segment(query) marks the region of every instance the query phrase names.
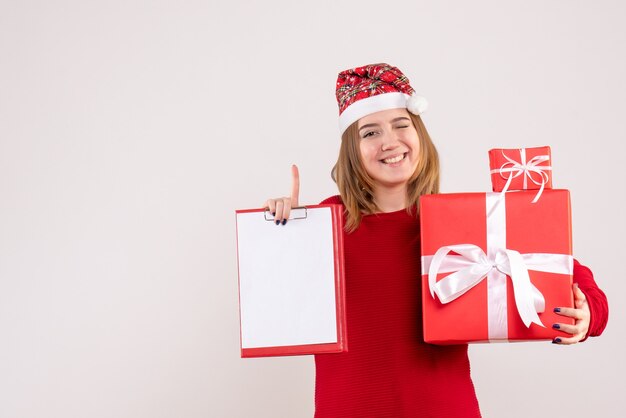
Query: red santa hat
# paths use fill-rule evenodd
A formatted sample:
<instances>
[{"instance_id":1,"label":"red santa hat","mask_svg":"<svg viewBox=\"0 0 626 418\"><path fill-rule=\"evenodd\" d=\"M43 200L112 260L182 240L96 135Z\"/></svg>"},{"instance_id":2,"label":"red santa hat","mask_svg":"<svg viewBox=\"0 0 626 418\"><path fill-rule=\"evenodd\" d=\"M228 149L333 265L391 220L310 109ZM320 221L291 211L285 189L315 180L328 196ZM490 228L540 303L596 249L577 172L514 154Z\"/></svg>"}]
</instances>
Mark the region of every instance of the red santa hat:
<instances>
[{"instance_id":1,"label":"red santa hat","mask_svg":"<svg viewBox=\"0 0 626 418\"><path fill-rule=\"evenodd\" d=\"M414 90L410 85L407 77L397 68L385 63L378 63L350 69L339 73L336 88L336 95L339 107L339 124L341 135L353 123L365 116L383 110L398 108L405 108L410 112L416 115L423 113L426 109L428 104L425 98L416 94Z\"/></svg>"}]
</instances>

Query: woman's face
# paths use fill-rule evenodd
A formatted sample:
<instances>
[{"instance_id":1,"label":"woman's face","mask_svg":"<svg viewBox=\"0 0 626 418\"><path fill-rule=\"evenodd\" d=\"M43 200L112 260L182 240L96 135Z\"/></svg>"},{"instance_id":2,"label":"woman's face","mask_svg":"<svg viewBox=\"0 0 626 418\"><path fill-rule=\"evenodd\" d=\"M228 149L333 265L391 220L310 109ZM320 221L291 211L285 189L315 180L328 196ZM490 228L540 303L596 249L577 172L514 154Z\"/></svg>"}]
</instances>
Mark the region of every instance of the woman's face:
<instances>
[{"instance_id":1,"label":"woman's face","mask_svg":"<svg viewBox=\"0 0 626 418\"><path fill-rule=\"evenodd\" d=\"M401 108L381 111L366 116L360 119L357 124L362 162L366 171L375 182L375 189L386 188L391 189L406 188L407 183L417 168L420 149L418 135L406 109Z\"/></svg>"}]
</instances>

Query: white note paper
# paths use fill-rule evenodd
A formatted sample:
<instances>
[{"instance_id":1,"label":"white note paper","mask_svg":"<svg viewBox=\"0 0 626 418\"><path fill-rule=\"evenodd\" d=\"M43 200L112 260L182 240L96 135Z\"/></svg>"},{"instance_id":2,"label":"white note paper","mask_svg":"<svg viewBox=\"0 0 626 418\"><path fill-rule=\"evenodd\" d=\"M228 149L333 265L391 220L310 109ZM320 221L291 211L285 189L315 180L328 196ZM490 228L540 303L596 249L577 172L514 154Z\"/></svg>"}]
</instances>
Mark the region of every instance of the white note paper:
<instances>
[{"instance_id":1,"label":"white note paper","mask_svg":"<svg viewBox=\"0 0 626 418\"><path fill-rule=\"evenodd\" d=\"M266 220L263 211L237 213L237 224L242 348L274 347L337 342L337 323L332 218L330 208L309 208L306 212L306 219L290 219L286 225L276 225L273 220Z\"/></svg>"}]
</instances>

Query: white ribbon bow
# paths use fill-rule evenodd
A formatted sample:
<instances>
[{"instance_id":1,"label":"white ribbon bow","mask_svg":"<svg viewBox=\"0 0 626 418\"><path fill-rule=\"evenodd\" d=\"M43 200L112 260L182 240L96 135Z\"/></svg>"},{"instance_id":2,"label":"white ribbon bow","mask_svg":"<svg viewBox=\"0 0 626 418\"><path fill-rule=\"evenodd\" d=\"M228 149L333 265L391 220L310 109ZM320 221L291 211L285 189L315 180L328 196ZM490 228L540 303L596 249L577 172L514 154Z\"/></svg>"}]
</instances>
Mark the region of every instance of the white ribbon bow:
<instances>
[{"instance_id":1,"label":"white ribbon bow","mask_svg":"<svg viewBox=\"0 0 626 418\"><path fill-rule=\"evenodd\" d=\"M508 157L502 150L502 154L507 161L498 169L491 170L491 174L500 174L501 177L507 179L506 183L501 193L501 197L508 190L513 179L523 174L523 189L527 189L529 179L536 185L540 186L539 190L532 202L536 203L540 197L550 176L545 172L553 169L548 165L539 166L551 158L547 155L542 155L536 156L526 162L526 153L523 147L520 151L520 163ZM533 173L538 174L541 179L537 180L533 177Z\"/></svg>"},{"instance_id":2,"label":"white ribbon bow","mask_svg":"<svg viewBox=\"0 0 626 418\"><path fill-rule=\"evenodd\" d=\"M492 269L496 269L510 277L513 285L515 301L518 312L525 326L529 327L531 323L544 327L537 313L545 311L545 300L542 294L530 281L527 267L521 254L515 250L503 249L496 250L494 259L489 259L481 248L472 244L461 244L441 247L432 258L428 272L429 287L432 298L436 293L441 303L445 304L456 299L484 280ZM439 273L455 271L437 282L436 278ZM458 256L450 256L450 252L458 253Z\"/></svg>"}]
</instances>

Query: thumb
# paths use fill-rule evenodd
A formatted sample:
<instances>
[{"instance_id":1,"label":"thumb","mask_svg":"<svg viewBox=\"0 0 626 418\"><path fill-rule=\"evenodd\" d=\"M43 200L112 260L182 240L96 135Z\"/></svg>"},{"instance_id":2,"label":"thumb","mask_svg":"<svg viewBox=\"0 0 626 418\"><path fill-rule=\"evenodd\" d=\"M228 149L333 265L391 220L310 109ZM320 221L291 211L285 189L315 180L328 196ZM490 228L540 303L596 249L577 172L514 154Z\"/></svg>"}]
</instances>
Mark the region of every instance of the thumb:
<instances>
[{"instance_id":1,"label":"thumb","mask_svg":"<svg viewBox=\"0 0 626 418\"><path fill-rule=\"evenodd\" d=\"M297 166L294 163L291 168L292 176L292 182L291 195L292 207L297 207L299 199L299 189L300 185L299 178L299 171Z\"/></svg>"},{"instance_id":2,"label":"thumb","mask_svg":"<svg viewBox=\"0 0 626 418\"><path fill-rule=\"evenodd\" d=\"M580 289L577 283L574 283L573 286L574 303L577 308L580 308L584 302L585 302L586 298L584 294Z\"/></svg>"}]
</instances>

